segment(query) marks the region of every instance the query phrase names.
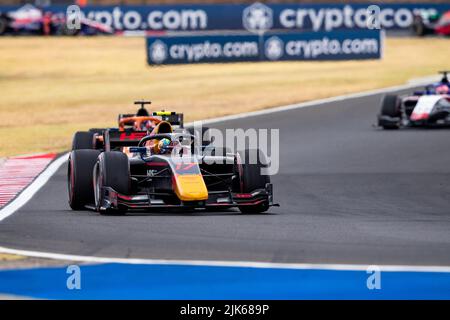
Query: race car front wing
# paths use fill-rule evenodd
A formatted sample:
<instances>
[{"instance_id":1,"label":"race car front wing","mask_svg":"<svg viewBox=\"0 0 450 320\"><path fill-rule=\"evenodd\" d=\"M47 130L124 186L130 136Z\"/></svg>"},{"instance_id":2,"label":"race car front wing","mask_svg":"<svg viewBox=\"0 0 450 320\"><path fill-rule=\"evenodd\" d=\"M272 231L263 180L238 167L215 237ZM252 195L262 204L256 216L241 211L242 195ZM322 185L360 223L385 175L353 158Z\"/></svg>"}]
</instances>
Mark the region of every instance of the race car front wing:
<instances>
[{"instance_id":1,"label":"race car front wing","mask_svg":"<svg viewBox=\"0 0 450 320\"><path fill-rule=\"evenodd\" d=\"M166 203L163 196L167 194L149 192L132 195L124 195L119 193L110 187L102 187L103 196L103 200L99 209L103 210L124 208L141 210L181 208L189 209L226 208L230 208L242 206L252 206L261 204L267 202L269 206L280 206L273 202L273 184L267 183L264 189L258 189L250 193L235 193L228 190L224 191L212 191L208 192L208 199L204 201L182 201L178 204L174 204Z\"/></svg>"}]
</instances>

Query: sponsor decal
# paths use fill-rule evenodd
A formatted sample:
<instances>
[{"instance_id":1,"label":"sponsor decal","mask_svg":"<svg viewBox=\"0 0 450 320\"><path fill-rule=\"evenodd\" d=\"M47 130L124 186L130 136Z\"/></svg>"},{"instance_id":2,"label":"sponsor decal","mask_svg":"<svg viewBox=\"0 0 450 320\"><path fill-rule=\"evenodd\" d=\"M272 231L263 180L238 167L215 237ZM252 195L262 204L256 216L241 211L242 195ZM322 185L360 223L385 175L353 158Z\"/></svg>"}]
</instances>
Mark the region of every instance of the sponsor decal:
<instances>
[{"instance_id":1,"label":"sponsor decal","mask_svg":"<svg viewBox=\"0 0 450 320\"><path fill-rule=\"evenodd\" d=\"M259 40L257 36L249 35L232 35L228 36L222 35L205 35L203 36L185 36L151 37L147 38L148 56L148 60L149 64L163 64L186 63L214 62L251 61L256 61L260 59ZM162 60L162 53L158 53L155 60L155 51L162 52L163 50L166 54Z\"/></svg>"},{"instance_id":2,"label":"sponsor decal","mask_svg":"<svg viewBox=\"0 0 450 320\"><path fill-rule=\"evenodd\" d=\"M171 36L151 37L147 38L148 60L149 65L170 64L180 64L209 62L266 61L297 60L337 60L360 59L380 59L382 54L383 36L383 30L366 30L356 31L320 32L274 33L255 35L231 35Z\"/></svg>"},{"instance_id":3,"label":"sponsor decal","mask_svg":"<svg viewBox=\"0 0 450 320\"><path fill-rule=\"evenodd\" d=\"M259 33L276 30L287 30L322 31L366 29L372 21L371 16L373 12L368 4L316 4L312 3L298 4L269 4L255 3L250 5L238 4L217 4L203 5L199 4L183 5L144 5L88 6L81 8L81 20L85 18L103 23L117 31L192 31L215 30L247 30L255 33ZM406 29L410 28L415 15L422 13L431 14L442 13L450 9L450 3L396 3L392 4L377 3L376 24L383 29ZM44 10L56 13L66 13L68 6L58 5L45 7ZM19 6L0 6L0 12L6 12L16 10Z\"/></svg>"},{"instance_id":4,"label":"sponsor decal","mask_svg":"<svg viewBox=\"0 0 450 320\"><path fill-rule=\"evenodd\" d=\"M273 12L271 8L263 4L259 3L256 3L251 5L243 10L242 18L243 26L246 29L251 32L263 32L267 31L271 29L273 25Z\"/></svg>"},{"instance_id":5,"label":"sponsor decal","mask_svg":"<svg viewBox=\"0 0 450 320\"><path fill-rule=\"evenodd\" d=\"M279 60L282 56L284 52L284 44L282 40L276 36L274 36L269 38L269 39L265 41L265 56L270 60Z\"/></svg>"},{"instance_id":6,"label":"sponsor decal","mask_svg":"<svg viewBox=\"0 0 450 320\"><path fill-rule=\"evenodd\" d=\"M149 48L149 52L150 58L154 63L159 64L163 63L167 58L167 47L165 43L159 40L153 42Z\"/></svg>"}]
</instances>

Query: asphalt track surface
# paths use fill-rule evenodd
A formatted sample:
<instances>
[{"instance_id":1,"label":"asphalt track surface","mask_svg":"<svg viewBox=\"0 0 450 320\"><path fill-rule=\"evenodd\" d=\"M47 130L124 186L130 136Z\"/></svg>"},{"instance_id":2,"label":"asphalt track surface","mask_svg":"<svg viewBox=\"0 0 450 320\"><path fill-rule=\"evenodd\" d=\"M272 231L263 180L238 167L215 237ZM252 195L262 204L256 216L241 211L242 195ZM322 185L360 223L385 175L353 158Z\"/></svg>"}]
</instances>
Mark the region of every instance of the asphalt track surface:
<instances>
[{"instance_id":1,"label":"asphalt track surface","mask_svg":"<svg viewBox=\"0 0 450 320\"><path fill-rule=\"evenodd\" d=\"M281 206L264 215L243 215L235 211L187 213L153 213L122 216L101 216L94 212L72 212L67 203L66 176L67 168L64 164L45 186L19 211L0 223L0 247L92 256L145 258L315 263L430 265L450 265L450 142L448 130L409 129L398 131L383 131L372 127L382 95L376 95L231 121L215 127L280 128L281 171L273 178L275 199Z\"/></svg>"}]
</instances>

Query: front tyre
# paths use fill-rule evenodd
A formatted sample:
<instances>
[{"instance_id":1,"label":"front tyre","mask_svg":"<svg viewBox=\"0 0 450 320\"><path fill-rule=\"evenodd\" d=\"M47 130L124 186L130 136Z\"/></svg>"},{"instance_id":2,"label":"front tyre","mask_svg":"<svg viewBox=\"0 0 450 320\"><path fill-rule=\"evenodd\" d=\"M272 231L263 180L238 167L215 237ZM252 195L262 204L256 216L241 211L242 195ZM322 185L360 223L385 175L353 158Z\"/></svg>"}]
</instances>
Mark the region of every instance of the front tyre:
<instances>
[{"instance_id":1,"label":"front tyre","mask_svg":"<svg viewBox=\"0 0 450 320\"><path fill-rule=\"evenodd\" d=\"M383 99L381 107L381 110L379 118L379 125L387 130L399 129L401 116L400 103L399 99L397 95L386 95Z\"/></svg>"},{"instance_id":2,"label":"front tyre","mask_svg":"<svg viewBox=\"0 0 450 320\"><path fill-rule=\"evenodd\" d=\"M267 175L261 175L261 169L267 166L266 157L259 149L250 149L243 152L239 152L239 156L241 160L241 164L236 164L241 167L238 170L239 180L240 184L239 188L241 193L251 193L259 189L265 189L267 183L270 183L270 177ZM269 203L268 200L254 205L245 205L239 206L239 210L243 213L249 213L254 214L266 212L269 208Z\"/></svg>"},{"instance_id":3,"label":"front tyre","mask_svg":"<svg viewBox=\"0 0 450 320\"><path fill-rule=\"evenodd\" d=\"M105 195L103 191L103 187L109 187L120 194L126 195L130 193L130 168L128 158L124 153L115 151L110 152L103 152L99 157L94 169L95 202L96 209L101 214L123 214L128 210L124 207L112 208L104 208L103 205L105 201Z\"/></svg>"},{"instance_id":4,"label":"front tyre","mask_svg":"<svg viewBox=\"0 0 450 320\"><path fill-rule=\"evenodd\" d=\"M86 205L95 203L94 202L93 173L93 168L96 162L100 152L95 150L75 150L70 153L68 164L68 183L69 205L74 210L80 210L84 209Z\"/></svg>"}]
</instances>

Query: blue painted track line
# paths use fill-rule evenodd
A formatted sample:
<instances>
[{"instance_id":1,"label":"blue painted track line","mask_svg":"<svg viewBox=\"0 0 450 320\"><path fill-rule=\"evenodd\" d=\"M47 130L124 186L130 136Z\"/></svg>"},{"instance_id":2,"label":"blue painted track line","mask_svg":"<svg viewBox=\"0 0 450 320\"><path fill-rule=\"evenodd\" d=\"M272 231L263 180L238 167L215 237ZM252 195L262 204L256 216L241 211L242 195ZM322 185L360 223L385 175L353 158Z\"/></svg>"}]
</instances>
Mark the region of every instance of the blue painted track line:
<instances>
[{"instance_id":1,"label":"blue painted track line","mask_svg":"<svg viewBox=\"0 0 450 320\"><path fill-rule=\"evenodd\" d=\"M66 267L58 267L0 271L0 293L36 298L53 299L450 299L450 273L440 272L381 272L381 289L369 290L366 285L369 274L364 271L349 271L232 267L172 265L140 265L109 263L94 265L81 265L81 290L69 290L66 285L67 279L70 275L66 273Z\"/></svg>"}]
</instances>

